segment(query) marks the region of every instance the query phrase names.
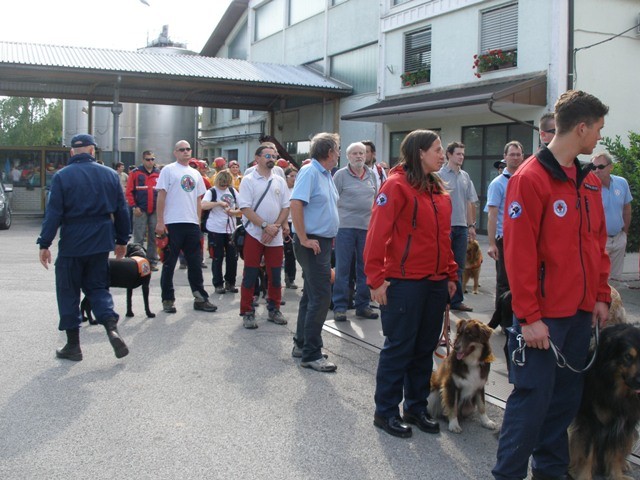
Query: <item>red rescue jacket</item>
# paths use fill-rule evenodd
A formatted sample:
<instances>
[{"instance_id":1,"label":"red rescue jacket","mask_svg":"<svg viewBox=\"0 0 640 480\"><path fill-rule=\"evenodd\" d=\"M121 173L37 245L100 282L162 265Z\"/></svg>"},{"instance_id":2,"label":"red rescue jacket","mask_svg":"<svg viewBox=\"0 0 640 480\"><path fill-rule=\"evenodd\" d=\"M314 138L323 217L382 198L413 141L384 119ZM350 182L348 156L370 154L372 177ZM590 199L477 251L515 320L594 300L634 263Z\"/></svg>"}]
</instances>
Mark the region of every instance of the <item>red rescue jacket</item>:
<instances>
[{"instance_id":1,"label":"red rescue jacket","mask_svg":"<svg viewBox=\"0 0 640 480\"><path fill-rule=\"evenodd\" d=\"M150 174L143 166L139 166L129 174L126 190L126 197L128 204L132 207L138 207L145 212L150 214L154 212L156 208L157 193L155 188L159 175L159 170L155 166Z\"/></svg>"},{"instance_id":2,"label":"red rescue jacket","mask_svg":"<svg viewBox=\"0 0 640 480\"><path fill-rule=\"evenodd\" d=\"M504 242L505 264L512 294L512 304L515 315L522 322L530 324L542 318L556 318L572 316L579 310L592 312L596 301L610 302L610 288L607 283L610 266L609 258L605 251L607 236L601 193L601 181L588 169L582 170L577 158L574 162L577 168L577 182L568 177L549 149L543 148L528 159L510 179L507 188L504 218Z\"/></svg>"},{"instance_id":3,"label":"red rescue jacket","mask_svg":"<svg viewBox=\"0 0 640 480\"><path fill-rule=\"evenodd\" d=\"M368 285L372 288L378 288L385 279L422 279L428 277L442 277L456 282L458 267L454 259L450 240L452 207L450 197L446 192L438 193L419 192L408 183L403 166L398 166L393 169L376 198L367 235L364 252L365 270Z\"/></svg>"}]
</instances>

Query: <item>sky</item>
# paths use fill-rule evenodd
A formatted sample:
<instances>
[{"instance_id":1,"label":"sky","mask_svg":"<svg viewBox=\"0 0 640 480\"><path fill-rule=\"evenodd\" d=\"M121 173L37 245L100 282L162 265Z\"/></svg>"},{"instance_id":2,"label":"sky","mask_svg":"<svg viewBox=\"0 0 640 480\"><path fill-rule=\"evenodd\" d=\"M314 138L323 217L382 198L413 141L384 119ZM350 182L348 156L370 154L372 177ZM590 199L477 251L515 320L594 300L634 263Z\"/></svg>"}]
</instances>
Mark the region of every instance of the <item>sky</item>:
<instances>
[{"instance_id":1,"label":"sky","mask_svg":"<svg viewBox=\"0 0 640 480\"><path fill-rule=\"evenodd\" d=\"M135 50L145 47L150 40L156 39L161 32L163 25L169 25L169 38L175 42L186 43L189 50L200 52L232 0L0 0L0 8L6 14L0 33L0 41L27 43L39 43L66 46L78 46L124 50Z\"/></svg>"}]
</instances>

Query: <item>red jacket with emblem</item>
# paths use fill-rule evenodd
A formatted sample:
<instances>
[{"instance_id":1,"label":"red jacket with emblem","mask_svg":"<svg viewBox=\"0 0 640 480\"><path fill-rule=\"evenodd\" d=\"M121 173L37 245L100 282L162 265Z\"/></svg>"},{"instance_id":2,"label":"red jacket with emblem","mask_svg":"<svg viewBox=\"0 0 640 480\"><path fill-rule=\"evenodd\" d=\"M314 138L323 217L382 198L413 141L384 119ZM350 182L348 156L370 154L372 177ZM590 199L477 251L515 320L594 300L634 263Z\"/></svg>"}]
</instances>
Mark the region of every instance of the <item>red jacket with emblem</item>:
<instances>
[{"instance_id":1,"label":"red jacket with emblem","mask_svg":"<svg viewBox=\"0 0 640 480\"><path fill-rule=\"evenodd\" d=\"M548 148L543 148L525 162L509 180L507 188L504 219L504 242L505 264L511 289L513 310L518 320L530 324L543 318L558 318L572 316L579 310L592 312L597 301L610 302L610 288L607 282L610 266L609 258L605 251L607 236L601 193L601 182L588 168L582 170L577 158L574 162L577 170L577 182L568 177Z\"/></svg>"},{"instance_id":2,"label":"red jacket with emblem","mask_svg":"<svg viewBox=\"0 0 640 480\"><path fill-rule=\"evenodd\" d=\"M126 190L126 197L128 204L132 207L137 207L149 214L153 213L156 208L157 191L154 189L160 173L158 169L154 167L152 171L148 172L143 166L139 166L129 174Z\"/></svg>"},{"instance_id":3,"label":"red jacket with emblem","mask_svg":"<svg viewBox=\"0 0 640 480\"><path fill-rule=\"evenodd\" d=\"M408 183L403 166L398 166L393 169L376 198L367 235L364 252L365 271L368 285L372 288L377 288L387 279L422 279L428 277L442 277L456 282L458 267L454 260L450 239L452 207L450 197L446 192L438 193L419 192Z\"/></svg>"}]
</instances>

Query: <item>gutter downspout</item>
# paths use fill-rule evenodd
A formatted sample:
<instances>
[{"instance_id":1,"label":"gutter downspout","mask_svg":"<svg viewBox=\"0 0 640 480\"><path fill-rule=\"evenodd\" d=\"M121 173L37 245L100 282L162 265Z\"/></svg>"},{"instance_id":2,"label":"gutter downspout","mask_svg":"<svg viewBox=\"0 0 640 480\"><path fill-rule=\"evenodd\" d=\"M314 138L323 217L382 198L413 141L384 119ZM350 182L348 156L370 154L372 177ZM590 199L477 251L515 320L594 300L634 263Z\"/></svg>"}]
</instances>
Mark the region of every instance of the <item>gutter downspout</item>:
<instances>
[{"instance_id":1,"label":"gutter downspout","mask_svg":"<svg viewBox=\"0 0 640 480\"><path fill-rule=\"evenodd\" d=\"M568 16L567 35L568 39L567 58L567 81L566 79L567 90L573 89L574 83L574 63L575 59L574 46L574 25L575 7L574 0L568 0Z\"/></svg>"},{"instance_id":2,"label":"gutter downspout","mask_svg":"<svg viewBox=\"0 0 640 480\"><path fill-rule=\"evenodd\" d=\"M508 119L519 124L523 125L536 131L539 131L539 127L510 116L506 114L499 112L492 107L495 101L492 94L492 97L488 101L488 107L491 112L497 115Z\"/></svg>"}]
</instances>

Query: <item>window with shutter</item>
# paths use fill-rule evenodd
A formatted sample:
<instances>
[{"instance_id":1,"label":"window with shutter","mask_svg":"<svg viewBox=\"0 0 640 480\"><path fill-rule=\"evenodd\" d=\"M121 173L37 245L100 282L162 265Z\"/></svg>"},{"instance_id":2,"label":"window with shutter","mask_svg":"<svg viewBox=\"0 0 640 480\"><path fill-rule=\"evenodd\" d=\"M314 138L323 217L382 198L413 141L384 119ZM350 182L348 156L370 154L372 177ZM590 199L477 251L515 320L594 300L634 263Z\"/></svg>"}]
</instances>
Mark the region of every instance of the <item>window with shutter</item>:
<instances>
[{"instance_id":1,"label":"window with shutter","mask_svg":"<svg viewBox=\"0 0 640 480\"><path fill-rule=\"evenodd\" d=\"M410 32L405 34L404 51L404 72L401 77L404 86L409 86L430 81L431 67L431 26L417 31Z\"/></svg>"},{"instance_id":2,"label":"window with shutter","mask_svg":"<svg viewBox=\"0 0 640 480\"><path fill-rule=\"evenodd\" d=\"M504 51L513 51L517 50L518 33L518 2L512 2L481 13L481 34L480 53L483 54L490 50L500 49Z\"/></svg>"}]
</instances>

